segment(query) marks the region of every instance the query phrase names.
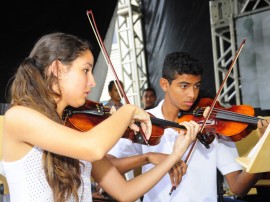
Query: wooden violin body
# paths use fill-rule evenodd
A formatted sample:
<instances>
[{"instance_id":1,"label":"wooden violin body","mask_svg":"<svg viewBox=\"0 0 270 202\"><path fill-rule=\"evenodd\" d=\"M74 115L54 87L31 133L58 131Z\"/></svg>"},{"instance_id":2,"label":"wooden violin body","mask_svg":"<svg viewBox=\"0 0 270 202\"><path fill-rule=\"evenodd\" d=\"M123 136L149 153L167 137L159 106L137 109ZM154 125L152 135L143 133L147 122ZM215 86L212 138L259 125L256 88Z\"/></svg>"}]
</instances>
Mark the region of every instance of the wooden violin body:
<instances>
[{"instance_id":1,"label":"wooden violin body","mask_svg":"<svg viewBox=\"0 0 270 202\"><path fill-rule=\"evenodd\" d=\"M203 133L211 132L223 139L235 142L241 140L250 134L252 130L256 129L258 120L258 118L254 117L255 111L251 106L247 105L235 105L229 108L224 108L217 102L209 118L206 123ZM179 122L192 120L200 124L204 121L203 113L207 106L211 106L213 100L209 98L203 98L199 100L198 104L192 111L187 113L178 119Z\"/></svg>"},{"instance_id":2,"label":"wooden violin body","mask_svg":"<svg viewBox=\"0 0 270 202\"><path fill-rule=\"evenodd\" d=\"M85 104L81 107L77 108L68 107L65 111L63 116L64 124L69 127L83 132L92 129L92 128L106 119L110 116L111 116L110 112L110 108L104 106L100 103L94 102L95 101L86 100ZM160 126L156 125L152 125L152 133L150 139L148 140L148 144L152 146L159 144L161 136L162 136L164 132L164 128ZM128 127L122 137L130 140L134 143L144 144L146 145L144 141L139 137L135 133L134 131L129 128ZM152 119L154 120L153 116Z\"/></svg>"}]
</instances>

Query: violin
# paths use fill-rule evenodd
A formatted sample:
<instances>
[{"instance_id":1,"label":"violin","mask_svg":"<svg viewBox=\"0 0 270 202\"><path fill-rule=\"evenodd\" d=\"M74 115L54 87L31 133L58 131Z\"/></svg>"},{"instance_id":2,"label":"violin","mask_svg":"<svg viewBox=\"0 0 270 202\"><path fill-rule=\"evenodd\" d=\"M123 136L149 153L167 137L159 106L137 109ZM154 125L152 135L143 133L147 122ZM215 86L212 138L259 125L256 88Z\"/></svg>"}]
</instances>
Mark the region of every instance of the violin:
<instances>
[{"instance_id":1,"label":"violin","mask_svg":"<svg viewBox=\"0 0 270 202\"><path fill-rule=\"evenodd\" d=\"M111 115L110 112L110 108L105 106L101 103L95 102L90 100L86 100L85 104L82 106L78 108L68 107L64 110L63 116L62 118L64 122L64 125L79 131L84 132L89 130L106 119ZM139 135L129 128L127 128L127 129L123 135L122 138L126 138L131 140L134 143L146 144L146 143L140 135ZM151 145L159 144L158 143L158 142L155 138L155 136L154 136L149 139L148 145L150 141Z\"/></svg>"},{"instance_id":2,"label":"violin","mask_svg":"<svg viewBox=\"0 0 270 202\"><path fill-rule=\"evenodd\" d=\"M212 133L216 135L220 138L225 140L234 142L239 141L243 139L249 135L251 131L257 128L257 122L261 119L254 116L255 112L254 108L248 105L234 105L228 108L223 108L217 101L210 116L206 123L204 130L203 129L203 134L208 133ZM203 113L207 107L211 106L213 100L209 98L201 98L198 102L198 104L190 110L186 112L180 112L178 122L188 121L192 120L200 124L204 121Z\"/></svg>"},{"instance_id":3,"label":"violin","mask_svg":"<svg viewBox=\"0 0 270 202\"><path fill-rule=\"evenodd\" d=\"M68 107L64 110L63 117L64 125L82 132L88 131L89 130L106 119L110 116L110 108L102 105L101 103L95 102L90 100L86 100L85 104L78 108ZM148 145L153 146L159 144L165 128L170 127L181 129L186 129L185 127L175 122L168 121L154 117L154 116L149 113L152 124L152 131L150 139L148 141ZM142 139L140 135L129 128L128 127L122 137L130 140L134 143L137 143L146 145L146 142Z\"/></svg>"},{"instance_id":4,"label":"violin","mask_svg":"<svg viewBox=\"0 0 270 202\"><path fill-rule=\"evenodd\" d=\"M241 140L248 136L251 132L257 128L257 124L260 118L253 116L255 115L255 111L253 107L249 105L234 105L229 108L225 108L218 103L217 101L206 123L204 128L201 132L197 134L197 139L207 148L209 148L209 144L213 142L216 136L227 141L231 141L236 142ZM154 136L155 134L154 128L162 128L162 132L169 127L177 129L184 129L179 123L192 120L196 122L201 125L205 119L203 115L206 108L212 105L214 99L208 98L200 98L192 108L188 111L183 112L179 112L177 122L174 122L156 118L151 115L150 119L153 125L153 130L152 132Z\"/></svg>"},{"instance_id":5,"label":"violin","mask_svg":"<svg viewBox=\"0 0 270 202\"><path fill-rule=\"evenodd\" d=\"M206 123L204 128L201 132L197 134L197 138L206 148L210 148L210 144L214 141L215 137L228 141L236 142L241 140L248 136L251 132L257 128L257 122L261 119L254 116L255 112L254 108L249 105L234 105L229 108L225 108L220 105L217 101ZM154 118L156 117L151 117L151 121L153 125L153 128L160 127L164 130L169 127L174 128L179 128L179 123L192 120L201 125L202 125L205 120L203 114L206 108L211 106L214 101L210 98L200 98L190 110L186 111L180 111L178 115L179 119L175 122Z\"/></svg>"},{"instance_id":6,"label":"violin","mask_svg":"<svg viewBox=\"0 0 270 202\"><path fill-rule=\"evenodd\" d=\"M216 136L222 139L235 142L243 139L250 134L252 130L256 129L259 118L254 117L255 111L250 105L235 105L229 108L224 108L217 102L207 122L203 131L197 135L197 139L207 148L209 148L209 144L212 143ZM109 107L104 106L100 103L89 100L86 100L85 104L78 108L69 107L65 109L63 116L64 124L69 127L83 132L89 130L106 119L111 116ZM174 122L157 118L149 113L152 126L152 131L151 136L147 143L151 146L154 146L160 143L161 138L164 133L164 129L168 128L181 129L186 129L185 127L179 124L179 123L192 120L200 124L204 121L203 113L206 108L211 105L213 100L209 98L201 98L191 110L184 112L180 112L178 121ZM132 130L127 128L122 137L130 140L134 143L144 144L146 145L145 141Z\"/></svg>"}]
</instances>

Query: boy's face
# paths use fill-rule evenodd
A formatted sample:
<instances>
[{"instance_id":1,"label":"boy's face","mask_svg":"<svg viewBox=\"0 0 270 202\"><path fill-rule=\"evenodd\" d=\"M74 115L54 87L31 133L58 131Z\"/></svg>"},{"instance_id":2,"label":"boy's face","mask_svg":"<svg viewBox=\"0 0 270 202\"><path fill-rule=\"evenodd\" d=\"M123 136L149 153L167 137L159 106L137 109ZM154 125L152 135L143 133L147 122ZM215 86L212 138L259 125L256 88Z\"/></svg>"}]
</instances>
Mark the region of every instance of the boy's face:
<instances>
[{"instance_id":1,"label":"boy's face","mask_svg":"<svg viewBox=\"0 0 270 202\"><path fill-rule=\"evenodd\" d=\"M171 84L169 84L168 80L161 77L160 84L165 94L165 103L170 105L171 107L175 107L179 109L184 111L189 110L194 103L197 98L198 97L201 84L201 76L199 75L188 74L184 74L180 75L177 75L175 79L173 80Z\"/></svg>"}]
</instances>

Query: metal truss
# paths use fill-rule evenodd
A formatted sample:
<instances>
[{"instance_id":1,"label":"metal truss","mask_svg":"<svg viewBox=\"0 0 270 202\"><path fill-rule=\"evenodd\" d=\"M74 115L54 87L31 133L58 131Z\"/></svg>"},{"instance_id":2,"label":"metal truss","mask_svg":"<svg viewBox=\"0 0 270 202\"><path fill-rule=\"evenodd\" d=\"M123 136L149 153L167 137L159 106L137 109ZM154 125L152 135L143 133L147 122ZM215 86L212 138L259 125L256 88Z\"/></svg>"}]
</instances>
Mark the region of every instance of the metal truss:
<instances>
[{"instance_id":1,"label":"metal truss","mask_svg":"<svg viewBox=\"0 0 270 202\"><path fill-rule=\"evenodd\" d=\"M235 20L239 17L247 15L251 15L255 13L270 9L270 0L213 0L209 2L212 39L213 54L215 79L216 91L218 91L227 73L233 59L236 53L237 48L237 44L235 36ZM224 106L231 106L231 104L242 104L241 97L241 83L239 77L239 68L237 62L223 88L223 89L219 98L219 102Z\"/></svg>"},{"instance_id":2,"label":"metal truss","mask_svg":"<svg viewBox=\"0 0 270 202\"><path fill-rule=\"evenodd\" d=\"M137 105L137 106L141 106L141 95L142 90L146 88L148 84L147 81L147 75L144 44L142 29L142 23L141 19L142 15L140 9L140 0L118 0L118 6L116 24L116 34L118 42L119 53L120 61L120 65L122 69L122 76L125 90L130 102Z\"/></svg>"}]
</instances>

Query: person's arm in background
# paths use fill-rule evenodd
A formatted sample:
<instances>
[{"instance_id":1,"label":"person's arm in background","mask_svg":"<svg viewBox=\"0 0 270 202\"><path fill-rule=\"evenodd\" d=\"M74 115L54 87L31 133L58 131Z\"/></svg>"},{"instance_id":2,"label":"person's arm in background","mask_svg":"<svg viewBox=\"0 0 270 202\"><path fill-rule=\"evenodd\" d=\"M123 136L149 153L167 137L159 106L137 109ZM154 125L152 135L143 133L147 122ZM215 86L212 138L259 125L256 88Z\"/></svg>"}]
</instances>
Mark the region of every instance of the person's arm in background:
<instances>
[{"instance_id":1,"label":"person's arm in background","mask_svg":"<svg viewBox=\"0 0 270 202\"><path fill-rule=\"evenodd\" d=\"M131 156L129 157L117 158L114 156L110 154L105 155L107 156L107 157L110 161L118 170L121 174L125 174L125 173L150 163L154 165L158 165L160 163L164 160L165 160L168 155L169 154L150 152L144 154ZM176 181L181 181L182 177L186 172L187 168L187 165L181 160L173 166L170 170L169 173L172 183Z\"/></svg>"}]
</instances>

